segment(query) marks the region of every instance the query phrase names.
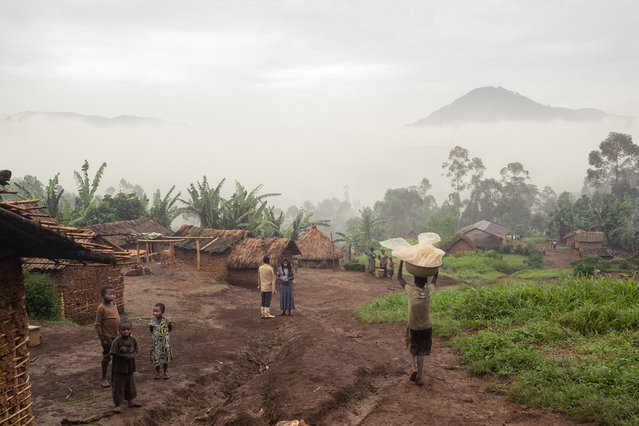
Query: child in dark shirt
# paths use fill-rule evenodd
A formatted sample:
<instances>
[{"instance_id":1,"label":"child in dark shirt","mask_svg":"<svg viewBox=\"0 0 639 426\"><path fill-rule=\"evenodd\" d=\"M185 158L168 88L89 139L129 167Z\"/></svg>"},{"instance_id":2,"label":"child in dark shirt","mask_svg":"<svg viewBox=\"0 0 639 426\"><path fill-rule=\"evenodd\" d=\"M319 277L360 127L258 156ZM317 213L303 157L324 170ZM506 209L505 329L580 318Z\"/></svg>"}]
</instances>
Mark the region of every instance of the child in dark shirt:
<instances>
[{"instance_id":1,"label":"child in dark shirt","mask_svg":"<svg viewBox=\"0 0 639 426\"><path fill-rule=\"evenodd\" d=\"M126 320L122 320L120 324L120 335L113 340L110 352L113 357L112 370L112 395L116 413L121 412L121 404L126 400L129 407L140 407L140 405L134 401L137 395L134 374L136 370L135 361L135 356L138 351L138 345L136 339L131 335L132 325L130 321Z\"/></svg>"},{"instance_id":2,"label":"child in dark shirt","mask_svg":"<svg viewBox=\"0 0 639 426\"><path fill-rule=\"evenodd\" d=\"M115 290L112 286L108 285L100 288L100 294L104 301L98 307L96 311L95 329L100 341L102 348L102 376L101 385L108 388L111 384L107 380L107 374L108 366L111 360L110 350L112 345L113 339L117 337L119 333L120 318L115 299Z\"/></svg>"}]
</instances>

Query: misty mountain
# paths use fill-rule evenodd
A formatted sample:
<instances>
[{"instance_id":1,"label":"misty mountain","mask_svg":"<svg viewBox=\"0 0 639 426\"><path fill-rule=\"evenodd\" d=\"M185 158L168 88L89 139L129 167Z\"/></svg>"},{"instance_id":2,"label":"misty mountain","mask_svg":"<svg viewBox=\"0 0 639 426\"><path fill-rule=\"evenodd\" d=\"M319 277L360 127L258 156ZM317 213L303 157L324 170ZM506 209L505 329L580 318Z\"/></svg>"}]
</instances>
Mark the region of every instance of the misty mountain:
<instances>
[{"instance_id":1,"label":"misty mountain","mask_svg":"<svg viewBox=\"0 0 639 426\"><path fill-rule=\"evenodd\" d=\"M503 121L553 121L557 120L582 122L591 121L599 121L611 115L602 111L591 108L573 109L543 105L517 93L501 87L482 87L473 90L449 104L433 112L429 116L411 124L413 126L432 126L472 122L489 123Z\"/></svg>"},{"instance_id":2,"label":"misty mountain","mask_svg":"<svg viewBox=\"0 0 639 426\"><path fill-rule=\"evenodd\" d=\"M164 120L156 118L139 117L128 115L121 115L111 118L93 115L88 115L71 112L43 112L25 111L6 116L1 120L7 123L20 123L32 121L68 121L84 123L96 126L127 126L150 125L162 125L167 124Z\"/></svg>"}]
</instances>

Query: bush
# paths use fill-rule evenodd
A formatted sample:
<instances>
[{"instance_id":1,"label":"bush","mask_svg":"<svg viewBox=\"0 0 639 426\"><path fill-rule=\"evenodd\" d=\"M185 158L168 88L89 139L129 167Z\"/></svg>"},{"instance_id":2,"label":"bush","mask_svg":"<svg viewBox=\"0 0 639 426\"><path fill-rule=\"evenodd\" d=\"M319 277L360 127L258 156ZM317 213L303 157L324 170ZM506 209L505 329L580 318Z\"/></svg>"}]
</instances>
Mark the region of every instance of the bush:
<instances>
[{"instance_id":1,"label":"bush","mask_svg":"<svg viewBox=\"0 0 639 426\"><path fill-rule=\"evenodd\" d=\"M591 255L593 256L588 256L577 261L572 262L574 276L578 276L580 275L585 276L593 276L595 270L598 269L600 270L605 269L605 264L601 258L595 255Z\"/></svg>"},{"instance_id":2,"label":"bush","mask_svg":"<svg viewBox=\"0 0 639 426\"><path fill-rule=\"evenodd\" d=\"M32 273L24 271L24 280L26 300L26 307L29 317L33 319L48 320L55 320L60 319L61 307L60 300L55 292L53 283L48 276L42 274Z\"/></svg>"},{"instance_id":3,"label":"bush","mask_svg":"<svg viewBox=\"0 0 639 426\"><path fill-rule=\"evenodd\" d=\"M346 262L343 264L344 270L349 271L358 271L363 272L366 270L366 266L360 263L354 262Z\"/></svg>"},{"instance_id":4,"label":"bush","mask_svg":"<svg viewBox=\"0 0 639 426\"><path fill-rule=\"evenodd\" d=\"M543 258L542 253L535 249L531 249L529 252L527 262L528 266L533 269L542 269L543 267Z\"/></svg>"}]
</instances>

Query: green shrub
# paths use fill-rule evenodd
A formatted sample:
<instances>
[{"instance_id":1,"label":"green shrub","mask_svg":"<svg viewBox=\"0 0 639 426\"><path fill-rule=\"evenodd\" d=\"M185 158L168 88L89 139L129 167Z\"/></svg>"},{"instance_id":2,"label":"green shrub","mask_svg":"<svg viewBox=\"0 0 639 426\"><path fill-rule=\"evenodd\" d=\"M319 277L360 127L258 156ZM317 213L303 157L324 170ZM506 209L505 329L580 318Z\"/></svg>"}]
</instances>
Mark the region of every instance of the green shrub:
<instances>
[{"instance_id":1,"label":"green shrub","mask_svg":"<svg viewBox=\"0 0 639 426\"><path fill-rule=\"evenodd\" d=\"M577 261L572 262L574 276L578 276L580 275L585 276L593 276L596 269L602 270L606 269L605 264L601 258L595 255L591 255L593 256L588 256Z\"/></svg>"},{"instance_id":2,"label":"green shrub","mask_svg":"<svg viewBox=\"0 0 639 426\"><path fill-rule=\"evenodd\" d=\"M346 262L343 264L344 270L349 271L358 271L363 272L366 270L366 266L360 263L354 262Z\"/></svg>"},{"instance_id":3,"label":"green shrub","mask_svg":"<svg viewBox=\"0 0 639 426\"><path fill-rule=\"evenodd\" d=\"M533 269L542 269L543 267L543 258L542 253L535 249L531 249L529 252L528 256L527 261L528 266Z\"/></svg>"},{"instance_id":4,"label":"green shrub","mask_svg":"<svg viewBox=\"0 0 639 426\"><path fill-rule=\"evenodd\" d=\"M33 319L48 320L55 320L60 319L61 307L60 300L55 292L53 283L48 276L42 274L32 273L24 271L24 280L26 299L26 307L29 317Z\"/></svg>"}]
</instances>

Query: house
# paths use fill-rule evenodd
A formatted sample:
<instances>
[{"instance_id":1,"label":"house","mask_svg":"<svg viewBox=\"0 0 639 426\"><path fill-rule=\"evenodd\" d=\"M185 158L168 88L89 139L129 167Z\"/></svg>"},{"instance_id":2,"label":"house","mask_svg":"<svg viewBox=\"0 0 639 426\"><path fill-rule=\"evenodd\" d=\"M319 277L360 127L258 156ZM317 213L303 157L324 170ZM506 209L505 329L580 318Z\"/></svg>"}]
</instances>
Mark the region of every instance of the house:
<instances>
[{"instance_id":1,"label":"house","mask_svg":"<svg viewBox=\"0 0 639 426\"><path fill-rule=\"evenodd\" d=\"M17 201L13 202L0 202L0 390L0 425L30 425L34 422L31 410L31 394L28 369L29 361L29 354L27 350L28 325L21 258L37 258L55 261L61 259L72 261L112 264L116 261L112 254L96 251L74 240L77 228L63 227L50 217L38 212L39 207L28 201Z\"/></svg>"},{"instance_id":2,"label":"house","mask_svg":"<svg viewBox=\"0 0 639 426\"><path fill-rule=\"evenodd\" d=\"M275 268L280 265L284 258L291 259L296 255L302 254L295 242L290 239L284 238L253 238L249 237L244 239L234 246L231 250L227 260L228 276L227 281L232 284L247 286L252 288L257 286L258 280L258 269L261 264L265 255L270 256L270 264Z\"/></svg>"},{"instance_id":3,"label":"house","mask_svg":"<svg viewBox=\"0 0 639 426\"><path fill-rule=\"evenodd\" d=\"M179 262L190 264L195 266L197 261L197 249L199 244L200 252L200 269L210 273L215 278L219 280L228 280L228 275L227 261L231 251L231 248L243 240L252 236L251 232L244 230L222 230L207 228L202 228L190 225L183 225L174 235L174 237L190 237L190 238L174 244L175 257ZM198 244L197 237L202 237Z\"/></svg>"},{"instance_id":4,"label":"house","mask_svg":"<svg viewBox=\"0 0 639 426\"><path fill-rule=\"evenodd\" d=\"M593 255L596 255L603 258L614 258L614 251L604 247L605 234L601 231L593 231L575 230L563 236L562 241L566 247L572 248L577 257L585 257Z\"/></svg>"},{"instance_id":5,"label":"house","mask_svg":"<svg viewBox=\"0 0 639 426\"><path fill-rule=\"evenodd\" d=\"M456 232L452 242L446 251L450 254L465 251L469 251L477 249L492 249L501 247L505 242L506 236L510 231L505 227L487 220L482 220L478 222L462 228Z\"/></svg>"},{"instance_id":6,"label":"house","mask_svg":"<svg viewBox=\"0 0 639 426\"><path fill-rule=\"evenodd\" d=\"M334 264L339 268L339 261L344 255L341 249L333 244L333 243L327 236L317 229L316 225L312 225L310 230L297 240L296 243L301 253L299 257L302 261L303 266L318 267L325 265L324 267L332 268Z\"/></svg>"}]
</instances>

